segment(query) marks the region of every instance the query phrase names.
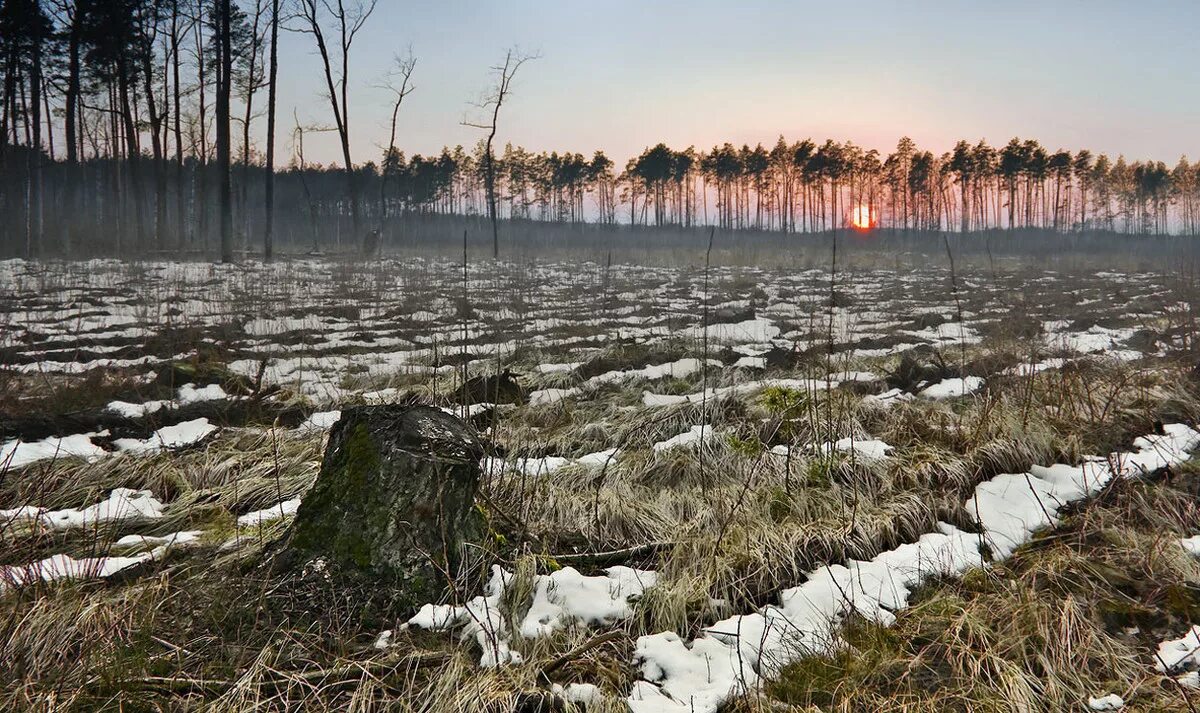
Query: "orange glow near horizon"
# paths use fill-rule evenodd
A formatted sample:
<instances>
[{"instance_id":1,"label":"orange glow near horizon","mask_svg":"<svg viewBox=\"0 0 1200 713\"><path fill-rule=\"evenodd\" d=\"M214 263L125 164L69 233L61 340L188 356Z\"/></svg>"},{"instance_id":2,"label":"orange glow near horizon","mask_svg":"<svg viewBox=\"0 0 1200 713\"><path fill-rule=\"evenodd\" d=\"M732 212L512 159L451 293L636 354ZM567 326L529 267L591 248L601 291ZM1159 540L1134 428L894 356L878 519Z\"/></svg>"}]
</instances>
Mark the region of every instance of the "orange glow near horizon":
<instances>
[{"instance_id":1,"label":"orange glow near horizon","mask_svg":"<svg viewBox=\"0 0 1200 713\"><path fill-rule=\"evenodd\" d=\"M851 211L849 219L852 227L861 231L867 231L877 226L877 213L872 208L865 204L860 204Z\"/></svg>"}]
</instances>

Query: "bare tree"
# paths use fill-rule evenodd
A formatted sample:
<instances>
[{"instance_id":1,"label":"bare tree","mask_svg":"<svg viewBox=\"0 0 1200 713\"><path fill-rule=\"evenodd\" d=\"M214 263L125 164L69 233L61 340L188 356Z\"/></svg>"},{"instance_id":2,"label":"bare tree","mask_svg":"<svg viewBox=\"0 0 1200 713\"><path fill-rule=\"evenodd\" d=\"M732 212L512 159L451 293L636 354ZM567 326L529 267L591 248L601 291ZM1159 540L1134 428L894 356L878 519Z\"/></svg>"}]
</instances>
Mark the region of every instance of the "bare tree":
<instances>
[{"instance_id":1,"label":"bare tree","mask_svg":"<svg viewBox=\"0 0 1200 713\"><path fill-rule=\"evenodd\" d=\"M393 102L390 125L389 143L385 153L381 170L380 191L380 235L387 217L386 202L386 192L389 178L395 169L397 120L402 103L405 97L416 88L409 83L417 61L409 49L406 55L397 55L394 59L394 68L385 80L384 87L393 92Z\"/></svg>"},{"instance_id":2,"label":"bare tree","mask_svg":"<svg viewBox=\"0 0 1200 713\"><path fill-rule=\"evenodd\" d=\"M541 57L537 54L524 54L515 48L507 51L504 63L493 68L497 80L493 91L482 99L476 106L485 113L490 112L490 123L464 121L463 125L488 131L484 159L484 177L489 219L492 225L493 241L493 259L498 258L499 254L497 205L495 186L495 174L493 144L497 130L498 118L501 107L511 91L511 84L519 68L526 62Z\"/></svg>"},{"instance_id":3,"label":"bare tree","mask_svg":"<svg viewBox=\"0 0 1200 713\"><path fill-rule=\"evenodd\" d=\"M360 221L360 212L358 192L351 155L347 91L350 50L356 36L375 9L378 0L356 0L348 4L343 0L298 0L299 31L312 35L322 61L328 98L330 103L343 154L354 234L358 236ZM334 48L340 55L340 66L335 66L322 22L322 14L328 14L335 30L338 45Z\"/></svg>"},{"instance_id":4,"label":"bare tree","mask_svg":"<svg viewBox=\"0 0 1200 713\"><path fill-rule=\"evenodd\" d=\"M304 151L304 136L306 131L319 132L330 130L325 127L305 127L301 125L295 109L293 109L294 128L292 135L292 142L294 154L293 162L297 169L297 173L300 180L309 214L308 222L311 228L312 248L313 253L318 252L317 217L315 200L306 177L307 173L307 168Z\"/></svg>"}]
</instances>

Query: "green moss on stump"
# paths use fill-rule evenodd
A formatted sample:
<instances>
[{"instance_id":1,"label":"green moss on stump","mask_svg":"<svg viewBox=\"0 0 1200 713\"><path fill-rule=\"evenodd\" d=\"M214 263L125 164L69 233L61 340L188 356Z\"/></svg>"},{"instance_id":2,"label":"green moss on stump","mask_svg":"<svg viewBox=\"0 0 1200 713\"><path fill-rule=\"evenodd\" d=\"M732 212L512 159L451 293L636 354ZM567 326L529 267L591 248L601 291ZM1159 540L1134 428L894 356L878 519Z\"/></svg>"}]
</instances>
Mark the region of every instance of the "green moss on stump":
<instances>
[{"instance_id":1,"label":"green moss on stump","mask_svg":"<svg viewBox=\"0 0 1200 713\"><path fill-rule=\"evenodd\" d=\"M302 571L320 559L321 570L361 585L385 587L398 604L410 607L444 598L448 590L448 575L457 576L466 565L465 546L486 540L486 526L474 503L483 448L471 426L431 406L357 406L346 409L332 429L319 476L305 497L285 538L279 561L283 566Z\"/></svg>"}]
</instances>

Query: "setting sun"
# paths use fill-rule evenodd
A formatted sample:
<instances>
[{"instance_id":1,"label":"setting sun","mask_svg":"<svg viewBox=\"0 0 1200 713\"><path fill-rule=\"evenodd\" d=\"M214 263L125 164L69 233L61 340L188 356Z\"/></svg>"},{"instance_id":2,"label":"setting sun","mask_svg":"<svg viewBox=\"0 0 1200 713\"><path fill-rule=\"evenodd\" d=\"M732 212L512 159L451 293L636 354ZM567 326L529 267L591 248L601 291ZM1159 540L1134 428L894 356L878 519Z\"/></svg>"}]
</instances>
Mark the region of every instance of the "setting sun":
<instances>
[{"instance_id":1,"label":"setting sun","mask_svg":"<svg viewBox=\"0 0 1200 713\"><path fill-rule=\"evenodd\" d=\"M850 223L855 229L862 230L869 230L875 227L877 223L877 216L875 211L865 204L860 204L852 210L850 217Z\"/></svg>"}]
</instances>

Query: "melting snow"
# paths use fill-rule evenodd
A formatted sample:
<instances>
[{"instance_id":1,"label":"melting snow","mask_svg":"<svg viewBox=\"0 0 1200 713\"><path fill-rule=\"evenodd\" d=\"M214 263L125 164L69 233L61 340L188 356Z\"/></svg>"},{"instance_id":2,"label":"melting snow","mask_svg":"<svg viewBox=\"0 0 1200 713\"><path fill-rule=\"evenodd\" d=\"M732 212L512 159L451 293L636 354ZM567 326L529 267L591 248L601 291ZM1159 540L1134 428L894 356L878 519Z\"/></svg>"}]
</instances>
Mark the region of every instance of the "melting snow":
<instances>
[{"instance_id":1,"label":"melting snow","mask_svg":"<svg viewBox=\"0 0 1200 713\"><path fill-rule=\"evenodd\" d=\"M19 587L38 580L48 582L63 579L105 578L153 558L152 552L138 555L127 557L99 557L76 559L64 554L57 554L37 562L25 565L13 565L0 567L0 590Z\"/></svg>"},{"instance_id":2,"label":"melting snow","mask_svg":"<svg viewBox=\"0 0 1200 713\"><path fill-rule=\"evenodd\" d=\"M195 443L201 440L218 429L205 418L199 418L158 429L147 439L117 439L114 443L120 450L135 453L151 452L164 449L181 447Z\"/></svg>"},{"instance_id":3,"label":"melting snow","mask_svg":"<svg viewBox=\"0 0 1200 713\"><path fill-rule=\"evenodd\" d=\"M534 406L555 404L576 395L581 391L577 388L552 388L534 391L529 394L529 405Z\"/></svg>"},{"instance_id":4,"label":"melting snow","mask_svg":"<svg viewBox=\"0 0 1200 713\"><path fill-rule=\"evenodd\" d=\"M687 431L663 441L653 444L653 451L657 453L681 446L688 446L708 440L712 437L712 427L709 425L697 425L692 427Z\"/></svg>"},{"instance_id":5,"label":"melting snow","mask_svg":"<svg viewBox=\"0 0 1200 713\"><path fill-rule=\"evenodd\" d=\"M654 380L667 377L684 378L702 369L704 362L696 358L685 358L672 362L648 366L636 369L616 370L603 373L586 380L581 386L568 388L551 388L534 391L529 395L529 404L534 406L554 404L569 398L573 398L583 393L585 389L636 378ZM707 364L718 367L723 366L719 360L709 359Z\"/></svg>"},{"instance_id":6,"label":"melting snow","mask_svg":"<svg viewBox=\"0 0 1200 713\"><path fill-rule=\"evenodd\" d=\"M160 541L151 551L129 556L114 556L90 557L77 559L65 554L58 554L30 564L0 566L0 593L6 589L20 587L36 581L48 582L66 579L85 579L106 578L144 562L160 559L170 548L195 542L200 533L180 532L160 538L138 537L139 541ZM134 542L131 538L122 538L115 544L125 546Z\"/></svg>"},{"instance_id":7,"label":"melting snow","mask_svg":"<svg viewBox=\"0 0 1200 713\"><path fill-rule=\"evenodd\" d=\"M341 418L341 410L314 412L298 426L297 430L304 432L311 431L328 431Z\"/></svg>"},{"instance_id":8,"label":"melting snow","mask_svg":"<svg viewBox=\"0 0 1200 713\"><path fill-rule=\"evenodd\" d=\"M1088 705L1091 710L1096 711L1114 711L1123 709L1125 705L1122 697L1116 694L1109 694L1099 697L1089 697Z\"/></svg>"},{"instance_id":9,"label":"melting snow","mask_svg":"<svg viewBox=\"0 0 1200 713\"><path fill-rule=\"evenodd\" d=\"M198 388L195 384L185 384L177 390L176 400L153 400L140 403L132 403L118 400L111 402L106 406L107 410L127 418L137 419L167 408L208 401L225 400L231 398L220 385L214 384Z\"/></svg>"},{"instance_id":10,"label":"melting snow","mask_svg":"<svg viewBox=\"0 0 1200 713\"><path fill-rule=\"evenodd\" d=\"M95 458L107 454L104 450L91 442L90 437L101 435L101 433L89 433L58 437L52 437L33 442L10 441L0 446L0 470L15 469L41 460L71 457Z\"/></svg>"},{"instance_id":11,"label":"melting snow","mask_svg":"<svg viewBox=\"0 0 1200 713\"><path fill-rule=\"evenodd\" d=\"M154 413L173 404L168 400L157 400L149 401L138 404L118 400L109 403L106 408L109 411L124 417L134 419L141 418L149 414Z\"/></svg>"},{"instance_id":12,"label":"melting snow","mask_svg":"<svg viewBox=\"0 0 1200 713\"><path fill-rule=\"evenodd\" d=\"M686 332L687 338L702 339L706 331L710 342L719 343L758 343L767 342L779 336L781 331L771 320L763 318L758 318L736 323L726 323L709 325L706 330L702 327L694 327Z\"/></svg>"},{"instance_id":13,"label":"melting snow","mask_svg":"<svg viewBox=\"0 0 1200 713\"><path fill-rule=\"evenodd\" d=\"M617 566L606 569L606 576L585 576L569 566L548 575L537 577L532 605L521 623L520 634L528 639L543 636L572 622L578 622L592 626L611 623L629 617L632 613L629 599L641 594L656 583L656 576L654 572Z\"/></svg>"},{"instance_id":14,"label":"melting snow","mask_svg":"<svg viewBox=\"0 0 1200 713\"><path fill-rule=\"evenodd\" d=\"M0 510L0 521L14 522L31 520L53 529L65 529L87 527L102 523L139 518L160 518L163 513L163 504L154 498L150 490L135 491L127 488L115 488L107 499L82 509L71 508L53 511L31 506L24 506L7 510Z\"/></svg>"},{"instance_id":15,"label":"melting snow","mask_svg":"<svg viewBox=\"0 0 1200 713\"><path fill-rule=\"evenodd\" d=\"M946 379L924 389L917 394L922 397L937 400L953 398L968 395L980 389L984 384L984 380L976 376L968 376L961 378L955 377Z\"/></svg>"},{"instance_id":16,"label":"melting snow","mask_svg":"<svg viewBox=\"0 0 1200 713\"><path fill-rule=\"evenodd\" d=\"M1060 465L1037 469L1031 474L1004 474L981 484L966 507L977 515L983 534L973 534L941 522L937 531L869 560L827 566L810 573L804 584L781 592L779 605L717 622L691 643L670 631L638 638L634 657L644 679L635 684L627 700L633 713L715 713L727 700L750 689L788 663L804 656L832 654L843 646L837 630L847 614L853 611L884 626L894 623L896 611L906 608L911 589L930 574L956 575L985 564L978 548L984 541L1002 558L1029 540L1037 529L1056 522L1060 506L1095 492L1114 477L1132 476L1187 459L1187 452L1200 444L1200 434L1185 425L1167 425L1165 434L1140 438L1134 444L1137 451L1089 460L1079 467ZM1170 671L1186 660L1200 665L1200 627L1194 627L1187 637L1161 645L1160 654Z\"/></svg>"},{"instance_id":17,"label":"melting snow","mask_svg":"<svg viewBox=\"0 0 1200 713\"><path fill-rule=\"evenodd\" d=\"M580 465L591 468L598 468L603 467L613 461L617 458L618 449L614 448L604 450L582 456L574 462Z\"/></svg>"},{"instance_id":18,"label":"melting snow","mask_svg":"<svg viewBox=\"0 0 1200 713\"><path fill-rule=\"evenodd\" d=\"M432 630L445 630L462 627L460 637L464 640L474 637L482 651L481 666L494 667L502 663L519 663L523 660L520 654L511 650L508 643L510 636L500 610L500 600L512 574L494 564L492 574L483 594L472 599L464 607L448 604L424 604L406 625Z\"/></svg>"},{"instance_id":19,"label":"melting snow","mask_svg":"<svg viewBox=\"0 0 1200 713\"><path fill-rule=\"evenodd\" d=\"M1200 665L1200 625L1195 625L1183 636L1177 639L1165 641L1159 644L1156 656L1155 668L1160 672L1169 674L1177 672L1184 668L1195 668Z\"/></svg>"},{"instance_id":20,"label":"melting snow","mask_svg":"<svg viewBox=\"0 0 1200 713\"><path fill-rule=\"evenodd\" d=\"M564 687L560 684L552 684L551 691L571 703L577 703L587 706L600 703L604 698L599 688L593 684L581 683L570 683Z\"/></svg>"},{"instance_id":21,"label":"melting snow","mask_svg":"<svg viewBox=\"0 0 1200 713\"><path fill-rule=\"evenodd\" d=\"M883 441L874 439L856 439L847 437L837 441L833 446L836 450L851 453L864 460L875 461L886 459L893 447ZM826 446L827 452L830 447Z\"/></svg>"},{"instance_id":22,"label":"melting snow","mask_svg":"<svg viewBox=\"0 0 1200 713\"><path fill-rule=\"evenodd\" d=\"M485 474L495 476L506 472L515 472L530 476L548 475L568 465L577 465L587 468L601 468L617 458L618 449L612 448L582 456L577 459L556 456L534 457L519 457L510 462L503 458L486 457L481 460L481 468Z\"/></svg>"},{"instance_id":23,"label":"melting snow","mask_svg":"<svg viewBox=\"0 0 1200 713\"><path fill-rule=\"evenodd\" d=\"M153 548L163 546L182 546L196 543L204 533L198 530L182 531L163 536L133 535L123 536L113 543L113 548Z\"/></svg>"},{"instance_id":24,"label":"melting snow","mask_svg":"<svg viewBox=\"0 0 1200 713\"><path fill-rule=\"evenodd\" d=\"M198 388L193 384L186 384L178 389L177 395L177 399L180 404L187 404L207 401L222 400L229 398L229 396L219 384L213 384Z\"/></svg>"},{"instance_id":25,"label":"melting snow","mask_svg":"<svg viewBox=\"0 0 1200 713\"><path fill-rule=\"evenodd\" d=\"M887 408L896 403L912 400L913 395L898 388L895 388L880 394L875 394L864 396L862 401L865 404Z\"/></svg>"},{"instance_id":26,"label":"melting snow","mask_svg":"<svg viewBox=\"0 0 1200 713\"><path fill-rule=\"evenodd\" d=\"M518 626L520 635L527 638L538 637L572 624L594 625L609 624L632 615L631 601L657 582L655 572L624 567L609 567L603 576L583 576L575 568L567 567L550 574L535 576L533 600L529 610ZM522 657L508 645L513 633L508 631L500 611L500 600L513 575L497 566L493 566L493 573L483 595L475 597L464 606L449 604L425 604L406 625L433 630L446 630L462 627L462 639L475 638L482 651L481 665L488 667L504 663L519 663Z\"/></svg>"},{"instance_id":27,"label":"melting snow","mask_svg":"<svg viewBox=\"0 0 1200 713\"><path fill-rule=\"evenodd\" d=\"M294 515L300 506L301 497L283 501L265 509L243 514L237 518L237 526L242 527L255 526Z\"/></svg>"}]
</instances>

